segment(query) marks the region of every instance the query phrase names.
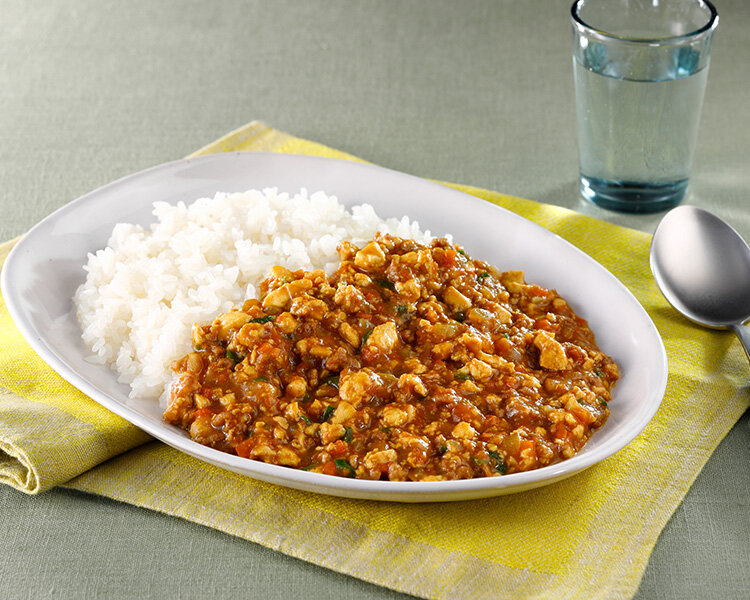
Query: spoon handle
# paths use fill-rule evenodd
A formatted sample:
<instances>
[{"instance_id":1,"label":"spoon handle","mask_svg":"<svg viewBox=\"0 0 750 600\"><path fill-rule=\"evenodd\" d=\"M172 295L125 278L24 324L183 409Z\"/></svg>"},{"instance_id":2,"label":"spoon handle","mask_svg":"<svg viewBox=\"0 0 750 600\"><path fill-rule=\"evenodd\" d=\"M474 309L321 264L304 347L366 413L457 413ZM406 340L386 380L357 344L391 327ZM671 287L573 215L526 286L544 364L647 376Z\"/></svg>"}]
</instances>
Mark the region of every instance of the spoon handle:
<instances>
[{"instance_id":1,"label":"spoon handle","mask_svg":"<svg viewBox=\"0 0 750 600\"><path fill-rule=\"evenodd\" d=\"M741 324L732 325L732 329L738 337L740 341L744 348L749 360L750 360L750 327L747 327Z\"/></svg>"}]
</instances>

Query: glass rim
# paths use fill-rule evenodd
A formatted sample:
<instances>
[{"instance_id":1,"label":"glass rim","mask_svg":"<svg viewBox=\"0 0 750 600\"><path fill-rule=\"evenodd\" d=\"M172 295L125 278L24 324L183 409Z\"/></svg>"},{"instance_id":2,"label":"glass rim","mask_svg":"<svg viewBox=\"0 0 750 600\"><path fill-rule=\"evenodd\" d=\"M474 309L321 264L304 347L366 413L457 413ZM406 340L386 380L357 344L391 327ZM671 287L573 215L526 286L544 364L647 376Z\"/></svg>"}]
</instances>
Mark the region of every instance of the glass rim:
<instances>
[{"instance_id":1,"label":"glass rim","mask_svg":"<svg viewBox=\"0 0 750 600\"><path fill-rule=\"evenodd\" d=\"M575 0L571 7L571 15L574 27L580 32L603 41L618 42L653 46L669 44L677 44L711 34L718 24L718 12L712 3L708 0L699 0L708 7L710 13L707 23L694 31L682 35L657 38L642 38L617 35L594 27L586 23L578 14L578 7L586 0Z\"/></svg>"}]
</instances>

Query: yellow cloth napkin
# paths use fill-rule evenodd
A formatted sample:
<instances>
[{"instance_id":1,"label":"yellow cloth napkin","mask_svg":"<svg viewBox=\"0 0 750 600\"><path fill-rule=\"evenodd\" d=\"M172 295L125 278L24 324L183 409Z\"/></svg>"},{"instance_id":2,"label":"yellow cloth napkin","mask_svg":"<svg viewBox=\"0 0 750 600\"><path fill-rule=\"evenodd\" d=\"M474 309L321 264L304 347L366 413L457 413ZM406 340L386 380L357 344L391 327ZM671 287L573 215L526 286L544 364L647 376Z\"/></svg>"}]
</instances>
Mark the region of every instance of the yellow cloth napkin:
<instances>
[{"instance_id":1,"label":"yellow cloth napkin","mask_svg":"<svg viewBox=\"0 0 750 600\"><path fill-rule=\"evenodd\" d=\"M490 499L442 504L400 504L342 499L292 490L248 479L197 461L157 442L142 444L148 438L63 382L32 353L12 324L4 304L0 306L0 476L3 481L31 493L59 484L186 518L306 560L389 588L429 598L629 598L635 593L657 536L716 446L748 406L749 394L745 382L746 358L731 334L699 329L677 315L663 300L648 270L649 235L601 222L564 209L465 186L453 186L521 214L569 240L603 264L631 290L647 310L664 338L671 367L666 397L652 422L634 442L611 458L567 480L532 491ZM276 131L256 121L203 148L196 154L240 150L263 150L356 159L329 148ZM13 242L2 245L2 261Z\"/></svg>"}]
</instances>

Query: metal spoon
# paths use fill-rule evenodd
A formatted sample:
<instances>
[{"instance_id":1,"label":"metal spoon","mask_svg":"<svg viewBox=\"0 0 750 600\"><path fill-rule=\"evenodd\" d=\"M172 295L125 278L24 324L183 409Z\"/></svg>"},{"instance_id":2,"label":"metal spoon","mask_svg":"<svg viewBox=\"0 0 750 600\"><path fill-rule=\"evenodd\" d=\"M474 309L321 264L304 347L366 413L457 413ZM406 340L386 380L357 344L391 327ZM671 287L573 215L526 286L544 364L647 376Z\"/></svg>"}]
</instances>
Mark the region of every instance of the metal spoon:
<instances>
[{"instance_id":1,"label":"metal spoon","mask_svg":"<svg viewBox=\"0 0 750 600\"><path fill-rule=\"evenodd\" d=\"M732 329L738 336L750 360L750 329L742 324L750 319L750 248L740 235L724 221L707 211L693 206L681 206L667 213L656 229L650 248L650 264L657 283L663 294L672 306L693 322L707 327Z\"/></svg>"}]
</instances>

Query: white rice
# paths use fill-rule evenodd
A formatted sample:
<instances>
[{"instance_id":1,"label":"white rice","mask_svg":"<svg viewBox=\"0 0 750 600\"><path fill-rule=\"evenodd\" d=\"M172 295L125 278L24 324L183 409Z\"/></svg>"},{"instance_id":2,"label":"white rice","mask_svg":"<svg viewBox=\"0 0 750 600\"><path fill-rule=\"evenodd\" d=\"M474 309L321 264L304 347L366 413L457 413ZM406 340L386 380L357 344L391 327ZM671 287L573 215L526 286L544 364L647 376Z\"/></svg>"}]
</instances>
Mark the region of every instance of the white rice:
<instances>
[{"instance_id":1,"label":"white rice","mask_svg":"<svg viewBox=\"0 0 750 600\"><path fill-rule=\"evenodd\" d=\"M292 269L326 269L329 273L338 266L336 247L344 239L359 244L373 237L378 231L424 242L431 240L430 232L421 232L417 223L406 218L382 220L370 205L364 204L348 210L334 197L319 191L310 195L304 189L294 196L271 188L198 199L190 205L155 202L153 213L158 220L148 230L133 224L116 224L107 247L88 256L86 281L76 291L74 299L85 342L93 353L90 361L108 365L118 373L118 380L131 386L130 396L166 400L166 388L171 380L170 362L190 351L192 323L203 323L257 295L258 285L274 264Z\"/></svg>"}]
</instances>

